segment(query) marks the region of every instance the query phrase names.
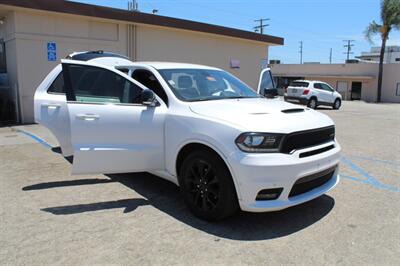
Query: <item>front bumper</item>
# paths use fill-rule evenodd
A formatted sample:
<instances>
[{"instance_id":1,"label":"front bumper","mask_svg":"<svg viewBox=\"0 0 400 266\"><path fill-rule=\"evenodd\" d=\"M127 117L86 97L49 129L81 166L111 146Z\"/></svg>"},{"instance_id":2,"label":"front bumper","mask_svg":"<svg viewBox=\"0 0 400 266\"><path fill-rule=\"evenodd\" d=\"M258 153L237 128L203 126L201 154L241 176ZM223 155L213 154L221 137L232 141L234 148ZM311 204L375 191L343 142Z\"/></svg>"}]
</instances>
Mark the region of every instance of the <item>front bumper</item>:
<instances>
[{"instance_id":1,"label":"front bumper","mask_svg":"<svg viewBox=\"0 0 400 266\"><path fill-rule=\"evenodd\" d=\"M306 104L308 103L308 99L303 97L288 96L286 95L285 94L284 99L285 101L292 102L297 102L302 104Z\"/></svg>"},{"instance_id":2,"label":"front bumper","mask_svg":"<svg viewBox=\"0 0 400 266\"><path fill-rule=\"evenodd\" d=\"M319 186L304 193L293 196L288 196L297 180L301 178L316 174L338 165L340 160L340 145L333 141L328 143L296 151L291 154L274 153L266 154L248 154L237 151L231 154L230 159L230 163L235 181L240 206L243 211L260 212L280 210L309 201L326 193L338 184L340 178L337 167L329 181ZM274 200L256 200L257 195L262 189L284 188L278 198ZM306 157L300 159L300 154L315 151L329 146L334 144L334 148L324 152Z\"/></svg>"}]
</instances>

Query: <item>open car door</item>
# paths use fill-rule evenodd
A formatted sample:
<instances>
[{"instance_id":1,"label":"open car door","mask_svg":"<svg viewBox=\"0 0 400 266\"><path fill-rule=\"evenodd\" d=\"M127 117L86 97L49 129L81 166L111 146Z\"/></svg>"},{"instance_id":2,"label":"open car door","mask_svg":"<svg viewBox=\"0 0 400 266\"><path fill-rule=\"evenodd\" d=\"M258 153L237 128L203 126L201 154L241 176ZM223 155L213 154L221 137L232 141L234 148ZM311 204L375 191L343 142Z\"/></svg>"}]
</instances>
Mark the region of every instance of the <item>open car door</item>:
<instances>
[{"instance_id":1,"label":"open car door","mask_svg":"<svg viewBox=\"0 0 400 266\"><path fill-rule=\"evenodd\" d=\"M266 96L268 98L272 98L279 95L278 94L278 93L274 83L273 78L271 72L269 68L267 68L262 70L260 76L257 91L260 95Z\"/></svg>"},{"instance_id":2,"label":"open car door","mask_svg":"<svg viewBox=\"0 0 400 266\"><path fill-rule=\"evenodd\" d=\"M72 173L77 174L139 172L140 171L164 170L164 124L167 107L161 100L156 106L143 105L140 100L144 86L123 73L112 67L85 62L79 62L72 60L62 60L62 64L71 129L71 138L74 154Z\"/></svg>"}]
</instances>

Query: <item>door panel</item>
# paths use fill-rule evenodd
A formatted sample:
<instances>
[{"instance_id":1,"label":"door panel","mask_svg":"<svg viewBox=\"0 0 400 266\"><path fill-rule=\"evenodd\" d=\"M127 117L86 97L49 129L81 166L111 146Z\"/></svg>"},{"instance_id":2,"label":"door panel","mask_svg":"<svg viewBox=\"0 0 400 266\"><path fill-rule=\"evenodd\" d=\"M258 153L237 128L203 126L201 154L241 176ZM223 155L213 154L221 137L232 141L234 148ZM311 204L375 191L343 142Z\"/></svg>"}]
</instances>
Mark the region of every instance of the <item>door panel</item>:
<instances>
[{"instance_id":1,"label":"door panel","mask_svg":"<svg viewBox=\"0 0 400 266\"><path fill-rule=\"evenodd\" d=\"M164 170L164 130L165 106L151 107L136 105L89 104L85 103L74 103L70 102L68 106L71 119L72 140L74 151L74 159L72 171L74 174L91 173L116 173L158 170Z\"/></svg>"},{"instance_id":2,"label":"door panel","mask_svg":"<svg viewBox=\"0 0 400 266\"><path fill-rule=\"evenodd\" d=\"M63 60L63 71L67 92L68 108L71 124L71 140L74 151L74 158L72 172L76 174L99 173L113 173L164 170L164 122L167 109L166 105L162 103L156 107L150 107L139 104L141 91L145 88L141 84L111 67L99 66L92 63L83 62L77 63Z\"/></svg>"},{"instance_id":3,"label":"door panel","mask_svg":"<svg viewBox=\"0 0 400 266\"><path fill-rule=\"evenodd\" d=\"M54 69L42 83L35 94L34 100L35 102L35 120L47 128L55 136L58 141L64 156L69 156L73 155L73 151L70 136L70 124L65 92L63 84L64 84L61 71L61 66Z\"/></svg>"}]
</instances>

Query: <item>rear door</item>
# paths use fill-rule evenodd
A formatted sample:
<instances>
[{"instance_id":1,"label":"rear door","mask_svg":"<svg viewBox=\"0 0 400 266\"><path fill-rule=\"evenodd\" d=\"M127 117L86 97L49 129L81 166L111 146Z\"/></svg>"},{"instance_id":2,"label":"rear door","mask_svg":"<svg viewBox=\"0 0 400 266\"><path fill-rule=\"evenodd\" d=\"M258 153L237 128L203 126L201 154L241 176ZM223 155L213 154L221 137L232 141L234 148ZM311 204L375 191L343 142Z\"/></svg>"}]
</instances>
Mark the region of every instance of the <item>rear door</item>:
<instances>
[{"instance_id":1,"label":"rear door","mask_svg":"<svg viewBox=\"0 0 400 266\"><path fill-rule=\"evenodd\" d=\"M35 120L37 122L49 129L58 141L64 156L69 156L73 155L72 146L70 136L70 127L69 116L67 107L64 83L61 64L52 71L49 74L39 86L34 96Z\"/></svg>"},{"instance_id":2,"label":"rear door","mask_svg":"<svg viewBox=\"0 0 400 266\"><path fill-rule=\"evenodd\" d=\"M140 102L140 96L144 86L123 73L113 68L92 63L64 60L62 65L67 95L67 100L71 129L71 140L74 151L74 156L72 172L76 174L99 173L115 173L160 170L165 169L164 162L164 124L167 107L161 100L157 107L144 106Z\"/></svg>"}]
</instances>

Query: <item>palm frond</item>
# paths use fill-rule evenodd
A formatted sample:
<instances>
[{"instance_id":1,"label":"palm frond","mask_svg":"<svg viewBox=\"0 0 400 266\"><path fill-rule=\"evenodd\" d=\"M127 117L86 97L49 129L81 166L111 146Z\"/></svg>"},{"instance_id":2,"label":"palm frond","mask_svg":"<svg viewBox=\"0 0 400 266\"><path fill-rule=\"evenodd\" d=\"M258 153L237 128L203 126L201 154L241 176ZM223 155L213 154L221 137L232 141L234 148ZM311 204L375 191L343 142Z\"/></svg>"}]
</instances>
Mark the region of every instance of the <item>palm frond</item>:
<instances>
[{"instance_id":1,"label":"palm frond","mask_svg":"<svg viewBox=\"0 0 400 266\"><path fill-rule=\"evenodd\" d=\"M371 43L373 43L372 37L377 34L379 34L381 33L382 25L377 24L374 20L373 22L370 23L364 32L365 38Z\"/></svg>"}]
</instances>

